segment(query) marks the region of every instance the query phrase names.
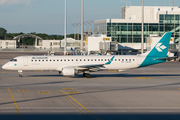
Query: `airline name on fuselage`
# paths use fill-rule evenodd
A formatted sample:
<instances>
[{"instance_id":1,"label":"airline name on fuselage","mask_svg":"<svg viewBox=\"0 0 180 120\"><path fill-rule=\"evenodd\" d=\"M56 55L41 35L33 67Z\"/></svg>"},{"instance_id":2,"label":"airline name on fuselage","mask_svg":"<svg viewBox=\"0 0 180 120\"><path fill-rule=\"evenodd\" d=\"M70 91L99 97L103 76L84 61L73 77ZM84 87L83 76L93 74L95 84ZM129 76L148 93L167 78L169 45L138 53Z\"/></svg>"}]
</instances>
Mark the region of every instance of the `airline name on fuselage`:
<instances>
[{"instance_id":1,"label":"airline name on fuselage","mask_svg":"<svg viewBox=\"0 0 180 120\"><path fill-rule=\"evenodd\" d=\"M48 59L48 57L32 57L32 59Z\"/></svg>"}]
</instances>

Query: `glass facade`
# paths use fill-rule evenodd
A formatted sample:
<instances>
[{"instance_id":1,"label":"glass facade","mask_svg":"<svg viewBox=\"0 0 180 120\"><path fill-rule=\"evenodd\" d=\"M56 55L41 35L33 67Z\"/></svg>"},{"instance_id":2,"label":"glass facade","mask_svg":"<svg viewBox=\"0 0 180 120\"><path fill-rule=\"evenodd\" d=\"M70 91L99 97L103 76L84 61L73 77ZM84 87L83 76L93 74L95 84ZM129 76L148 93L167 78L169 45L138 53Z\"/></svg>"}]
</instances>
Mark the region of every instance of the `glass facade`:
<instances>
[{"instance_id":1,"label":"glass facade","mask_svg":"<svg viewBox=\"0 0 180 120\"><path fill-rule=\"evenodd\" d=\"M142 27L141 23L103 23L99 24L95 24L95 32L105 34L109 37L112 37L113 42L116 38L119 43L140 43L141 41L141 31ZM178 42L180 38L180 13L178 16L177 14L173 15L162 14L160 15L159 16L159 23L144 23L144 42L146 42L146 37L149 37L150 34L155 34L162 35L166 32L173 32L172 37L176 38L175 39L175 42Z\"/></svg>"},{"instance_id":2,"label":"glass facade","mask_svg":"<svg viewBox=\"0 0 180 120\"><path fill-rule=\"evenodd\" d=\"M96 24L94 27L94 31L98 32L96 33L106 34L107 30L107 23L99 23L101 24Z\"/></svg>"}]
</instances>

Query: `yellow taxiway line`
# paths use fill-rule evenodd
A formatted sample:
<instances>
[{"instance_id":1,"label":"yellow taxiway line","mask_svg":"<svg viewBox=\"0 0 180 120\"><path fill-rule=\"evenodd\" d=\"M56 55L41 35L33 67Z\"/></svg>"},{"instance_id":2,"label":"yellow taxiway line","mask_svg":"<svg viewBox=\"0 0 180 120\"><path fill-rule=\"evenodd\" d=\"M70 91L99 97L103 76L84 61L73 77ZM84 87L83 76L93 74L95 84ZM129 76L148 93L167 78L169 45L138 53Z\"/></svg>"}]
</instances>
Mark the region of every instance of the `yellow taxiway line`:
<instances>
[{"instance_id":1,"label":"yellow taxiway line","mask_svg":"<svg viewBox=\"0 0 180 120\"><path fill-rule=\"evenodd\" d=\"M14 98L12 93L9 88L7 88L10 94L14 104L16 109L19 116L20 120L23 120L21 116L17 105Z\"/></svg>"},{"instance_id":2,"label":"yellow taxiway line","mask_svg":"<svg viewBox=\"0 0 180 120\"><path fill-rule=\"evenodd\" d=\"M78 104L88 112L92 115L98 120L101 120L97 117L86 108L76 100L71 96L69 94L62 90L59 90L62 92L67 95Z\"/></svg>"},{"instance_id":3,"label":"yellow taxiway line","mask_svg":"<svg viewBox=\"0 0 180 120\"><path fill-rule=\"evenodd\" d=\"M152 79L149 77L136 77L136 79Z\"/></svg>"},{"instance_id":4,"label":"yellow taxiway line","mask_svg":"<svg viewBox=\"0 0 180 120\"><path fill-rule=\"evenodd\" d=\"M72 105L81 113L84 115L85 115L79 108L68 99L60 92L59 91L55 91L58 92L60 94Z\"/></svg>"}]
</instances>

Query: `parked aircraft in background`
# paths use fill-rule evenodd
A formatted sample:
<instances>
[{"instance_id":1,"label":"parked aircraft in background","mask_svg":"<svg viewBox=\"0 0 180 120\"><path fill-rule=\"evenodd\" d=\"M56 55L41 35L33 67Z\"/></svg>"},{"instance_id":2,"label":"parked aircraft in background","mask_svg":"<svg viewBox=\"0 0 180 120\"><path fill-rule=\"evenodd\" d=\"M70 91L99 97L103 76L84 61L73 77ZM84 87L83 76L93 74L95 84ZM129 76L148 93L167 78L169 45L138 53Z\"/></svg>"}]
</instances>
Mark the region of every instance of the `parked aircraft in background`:
<instances>
[{"instance_id":1,"label":"parked aircraft in background","mask_svg":"<svg viewBox=\"0 0 180 120\"><path fill-rule=\"evenodd\" d=\"M169 46L171 36L172 32L168 32L163 35L163 36L160 41L156 44L154 48L150 51L140 55L121 55L115 56L117 55L109 56L23 56L17 57L13 59L4 65L3 66L2 68L6 70L18 70L19 74L19 77L23 77L23 74L22 74L24 70L54 70L59 71L59 73L65 76L73 76L80 73L83 73L83 76L89 78L91 77L90 72L95 72L101 70L116 69L120 71L121 71L143 67L155 64L166 62L167 58L167 54Z\"/></svg>"}]
</instances>

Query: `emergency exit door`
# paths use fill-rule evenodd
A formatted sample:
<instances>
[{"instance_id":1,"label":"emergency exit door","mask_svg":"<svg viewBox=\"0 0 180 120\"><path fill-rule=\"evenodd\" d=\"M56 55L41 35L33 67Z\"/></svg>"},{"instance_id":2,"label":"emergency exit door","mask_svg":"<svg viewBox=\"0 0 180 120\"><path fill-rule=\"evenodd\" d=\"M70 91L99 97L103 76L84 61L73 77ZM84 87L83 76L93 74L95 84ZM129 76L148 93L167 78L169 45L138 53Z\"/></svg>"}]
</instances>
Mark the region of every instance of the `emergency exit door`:
<instances>
[{"instance_id":1,"label":"emergency exit door","mask_svg":"<svg viewBox=\"0 0 180 120\"><path fill-rule=\"evenodd\" d=\"M142 60L140 59L142 59L140 55L138 55L137 60L138 65L140 65Z\"/></svg>"}]
</instances>

